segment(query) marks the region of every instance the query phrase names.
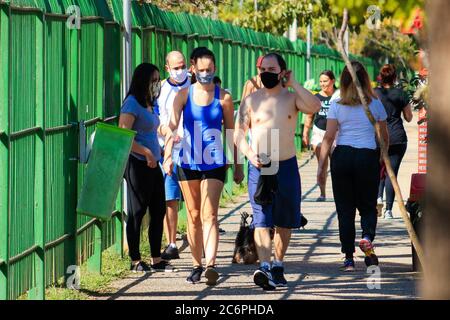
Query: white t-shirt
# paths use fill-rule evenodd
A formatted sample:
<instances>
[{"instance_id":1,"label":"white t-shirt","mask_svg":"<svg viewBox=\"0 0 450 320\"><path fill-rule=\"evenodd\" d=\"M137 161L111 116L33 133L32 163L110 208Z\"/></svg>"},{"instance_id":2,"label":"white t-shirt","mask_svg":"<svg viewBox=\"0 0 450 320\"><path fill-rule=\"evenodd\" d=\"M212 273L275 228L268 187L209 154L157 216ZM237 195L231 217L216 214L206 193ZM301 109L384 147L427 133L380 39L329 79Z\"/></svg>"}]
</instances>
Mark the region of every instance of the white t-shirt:
<instances>
[{"instance_id":1,"label":"white t-shirt","mask_svg":"<svg viewBox=\"0 0 450 320\"><path fill-rule=\"evenodd\" d=\"M177 84L171 83L169 79L163 80L161 86L161 92L157 102L158 104L160 115L160 121L162 125L169 125L170 121L173 111L173 105L176 94L181 90L190 86L192 81L188 77L185 83L179 85ZM180 121L177 130L177 135L183 138L184 133L183 128L183 115L181 115ZM179 151L181 148L181 143L178 143L173 146L173 156L177 156ZM165 140L164 137L158 135L158 142L163 149Z\"/></svg>"},{"instance_id":2,"label":"white t-shirt","mask_svg":"<svg viewBox=\"0 0 450 320\"><path fill-rule=\"evenodd\" d=\"M335 91L330 100L330 105L335 101L339 100L340 98L340 89L339 89L335 90Z\"/></svg>"},{"instance_id":3,"label":"white t-shirt","mask_svg":"<svg viewBox=\"0 0 450 320\"><path fill-rule=\"evenodd\" d=\"M328 114L328 119L334 119L338 121L338 133L336 145L340 145L349 146L360 149L371 149L375 150L377 148L375 130L367 116L362 105L356 106L352 106L340 105L339 99L332 102ZM376 121L384 121L388 118L384 107L380 100L376 99L373 99L369 106L370 109Z\"/></svg>"}]
</instances>

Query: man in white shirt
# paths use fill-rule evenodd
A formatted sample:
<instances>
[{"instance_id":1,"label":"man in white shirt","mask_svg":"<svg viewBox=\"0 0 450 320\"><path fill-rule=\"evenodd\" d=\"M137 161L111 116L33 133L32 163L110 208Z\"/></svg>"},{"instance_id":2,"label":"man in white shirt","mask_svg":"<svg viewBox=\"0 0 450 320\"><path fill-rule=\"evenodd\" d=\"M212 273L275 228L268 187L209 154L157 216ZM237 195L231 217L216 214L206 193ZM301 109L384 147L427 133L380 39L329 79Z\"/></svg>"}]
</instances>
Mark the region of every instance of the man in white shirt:
<instances>
[{"instance_id":1,"label":"man in white shirt","mask_svg":"<svg viewBox=\"0 0 450 320\"><path fill-rule=\"evenodd\" d=\"M162 125L169 125L173 109L173 104L176 94L182 89L191 86L191 81L189 77L185 58L181 52L173 51L168 54L166 58L166 70L170 75L168 79L162 81L161 88L161 93L158 99L158 103L160 115L160 120ZM171 176L165 175L165 183L166 205L167 209L164 224L164 230L166 238L169 243L160 257L165 260L179 259L179 253L176 244L176 239L178 216L179 201L181 198L181 193L178 182L176 171L176 166L174 166L174 172ZM174 163L178 163L178 158L181 147L181 142L183 135L183 118L181 118L179 126L175 134L173 150L172 156ZM158 137L161 147L164 148L164 137Z\"/></svg>"}]
</instances>

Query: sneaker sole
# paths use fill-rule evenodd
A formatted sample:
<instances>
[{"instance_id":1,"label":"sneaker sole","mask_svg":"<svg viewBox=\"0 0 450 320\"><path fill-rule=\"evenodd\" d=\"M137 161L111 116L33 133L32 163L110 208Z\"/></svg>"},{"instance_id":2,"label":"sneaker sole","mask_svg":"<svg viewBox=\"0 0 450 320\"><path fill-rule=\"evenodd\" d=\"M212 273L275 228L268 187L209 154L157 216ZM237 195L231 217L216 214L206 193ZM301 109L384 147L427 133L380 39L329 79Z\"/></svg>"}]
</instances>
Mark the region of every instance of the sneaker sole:
<instances>
[{"instance_id":1,"label":"sneaker sole","mask_svg":"<svg viewBox=\"0 0 450 320\"><path fill-rule=\"evenodd\" d=\"M179 271L178 269L174 268L170 269L163 269L165 270L157 269L152 269L151 272L160 273L174 273Z\"/></svg>"},{"instance_id":2,"label":"sneaker sole","mask_svg":"<svg viewBox=\"0 0 450 320\"><path fill-rule=\"evenodd\" d=\"M288 284L284 284L280 283L282 284L276 284L274 285L278 288L287 288L288 286Z\"/></svg>"},{"instance_id":3,"label":"sneaker sole","mask_svg":"<svg viewBox=\"0 0 450 320\"><path fill-rule=\"evenodd\" d=\"M179 255L178 257L170 257L166 256L162 256L160 257L164 260L170 261L168 260L175 260L180 259Z\"/></svg>"},{"instance_id":4,"label":"sneaker sole","mask_svg":"<svg viewBox=\"0 0 450 320\"><path fill-rule=\"evenodd\" d=\"M276 287L274 283L265 275L261 272L256 272L254 275L254 283L266 291L272 291L276 289Z\"/></svg>"},{"instance_id":5,"label":"sneaker sole","mask_svg":"<svg viewBox=\"0 0 450 320\"><path fill-rule=\"evenodd\" d=\"M209 286L213 286L217 284L217 281L219 277L219 275L217 271L213 269L207 269L205 273L205 277L207 280L206 284Z\"/></svg>"},{"instance_id":6,"label":"sneaker sole","mask_svg":"<svg viewBox=\"0 0 450 320\"><path fill-rule=\"evenodd\" d=\"M194 281L196 282L189 280L186 279L185 281L186 283L194 285L200 282L201 281Z\"/></svg>"},{"instance_id":7,"label":"sneaker sole","mask_svg":"<svg viewBox=\"0 0 450 320\"><path fill-rule=\"evenodd\" d=\"M149 274L153 272L151 270L147 271L140 271L132 270L130 271L134 274Z\"/></svg>"}]
</instances>

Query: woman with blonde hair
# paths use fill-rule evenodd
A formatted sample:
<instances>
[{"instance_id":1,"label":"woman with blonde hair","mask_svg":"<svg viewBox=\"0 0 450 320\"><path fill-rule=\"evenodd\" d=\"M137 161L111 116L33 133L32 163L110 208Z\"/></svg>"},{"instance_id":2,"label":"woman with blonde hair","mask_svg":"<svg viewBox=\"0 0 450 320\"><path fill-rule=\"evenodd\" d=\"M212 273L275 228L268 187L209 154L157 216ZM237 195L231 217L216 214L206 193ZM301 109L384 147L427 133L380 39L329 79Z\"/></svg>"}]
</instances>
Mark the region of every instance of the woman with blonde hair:
<instances>
[{"instance_id":1,"label":"woman with blonde hair","mask_svg":"<svg viewBox=\"0 0 450 320\"><path fill-rule=\"evenodd\" d=\"M373 243L376 234L377 218L377 205L378 187L380 180L380 152L378 151L375 130L365 111L350 73L346 66L341 76L341 89L340 98L331 104L327 119L327 130L322 144L317 177L319 184L323 184L326 177L323 173L333 142L337 136L336 142L337 146L331 157L331 171L333 191L338 215L340 240L345 259L343 271L350 272L355 270L354 258L356 233L355 226L356 208L361 216L362 239L359 243L360 249L364 252L366 266L378 265L378 259L374 251ZM380 125L383 138L388 146L387 115L384 107L373 91L367 71L361 63L354 61L352 65L362 86L365 98L375 119Z\"/></svg>"}]
</instances>

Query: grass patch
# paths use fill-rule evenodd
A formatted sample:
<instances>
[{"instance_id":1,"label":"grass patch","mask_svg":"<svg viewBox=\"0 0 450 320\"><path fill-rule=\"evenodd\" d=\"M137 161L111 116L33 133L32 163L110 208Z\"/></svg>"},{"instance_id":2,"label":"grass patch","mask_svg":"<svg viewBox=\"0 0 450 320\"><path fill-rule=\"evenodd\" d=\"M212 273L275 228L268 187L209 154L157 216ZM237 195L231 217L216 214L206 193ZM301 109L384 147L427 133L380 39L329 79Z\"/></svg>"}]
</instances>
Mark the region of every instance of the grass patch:
<instances>
[{"instance_id":1,"label":"grass patch","mask_svg":"<svg viewBox=\"0 0 450 320\"><path fill-rule=\"evenodd\" d=\"M80 271L81 278L80 285L80 290L74 290L65 288L64 279L59 280L58 283L53 286L46 289L46 300L90 300L97 296L113 293L114 289L110 287L113 281L126 277L130 273L129 268L129 261L128 257L122 257L111 248L106 250L102 254L102 273L100 274L89 272L86 264L82 264Z\"/></svg>"},{"instance_id":2,"label":"grass patch","mask_svg":"<svg viewBox=\"0 0 450 320\"><path fill-rule=\"evenodd\" d=\"M73 290L61 287L51 287L46 289L46 300L89 300L93 299L90 296L83 292L78 290Z\"/></svg>"},{"instance_id":3,"label":"grass patch","mask_svg":"<svg viewBox=\"0 0 450 320\"><path fill-rule=\"evenodd\" d=\"M177 228L177 232L182 235L183 235L187 233L187 221L184 219L179 219L178 222Z\"/></svg>"},{"instance_id":4,"label":"grass patch","mask_svg":"<svg viewBox=\"0 0 450 320\"><path fill-rule=\"evenodd\" d=\"M59 280L57 284L46 289L46 300L91 300L103 295L111 294L115 290L110 286L114 281L124 278L130 274L129 268L130 261L127 255L123 257L116 253L113 248L105 250L102 254L102 274L96 274L89 271L86 264L82 265L80 270L81 276L80 290L74 290L65 288L64 279ZM225 207L236 202L237 198L248 192L247 184L233 185L232 195L223 192L220 202L220 207ZM149 262L151 258L149 241L147 232L142 232L141 239L140 250L143 261ZM182 234L186 234L187 226L187 222L180 218L178 225L178 233ZM26 294L18 298L21 299L28 299Z\"/></svg>"},{"instance_id":5,"label":"grass patch","mask_svg":"<svg viewBox=\"0 0 450 320\"><path fill-rule=\"evenodd\" d=\"M242 195L246 194L248 191L248 185L244 183L239 184L241 185L234 185L232 191L232 195L231 195L224 191L220 200L219 205L220 208L226 208L228 205L233 204L237 202L236 199Z\"/></svg>"}]
</instances>

